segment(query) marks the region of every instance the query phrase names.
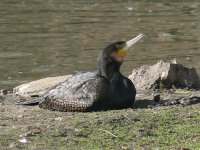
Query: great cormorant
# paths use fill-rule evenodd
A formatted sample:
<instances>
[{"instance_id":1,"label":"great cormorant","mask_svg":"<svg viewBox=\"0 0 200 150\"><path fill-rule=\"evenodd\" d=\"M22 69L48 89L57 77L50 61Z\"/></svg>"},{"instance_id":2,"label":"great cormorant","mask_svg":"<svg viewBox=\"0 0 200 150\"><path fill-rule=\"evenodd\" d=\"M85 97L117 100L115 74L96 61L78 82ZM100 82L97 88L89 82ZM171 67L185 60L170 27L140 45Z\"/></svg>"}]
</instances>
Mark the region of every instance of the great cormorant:
<instances>
[{"instance_id":1,"label":"great cormorant","mask_svg":"<svg viewBox=\"0 0 200 150\"><path fill-rule=\"evenodd\" d=\"M98 71L94 72L78 73L69 78L65 81L61 83L54 88L48 91L42 96L38 98L34 98L30 100L19 102L18 104L26 105L35 103L39 101L39 107L46 109L61 111L91 111L113 109L120 109L127 108L132 106L134 102L136 94L136 90L131 80L124 76L120 72L120 67L123 61L124 56L127 54L127 50L131 48L134 44L140 40L144 36L141 34L134 38L128 41L121 41L115 42L109 45L103 49L100 53L98 57Z\"/></svg>"}]
</instances>

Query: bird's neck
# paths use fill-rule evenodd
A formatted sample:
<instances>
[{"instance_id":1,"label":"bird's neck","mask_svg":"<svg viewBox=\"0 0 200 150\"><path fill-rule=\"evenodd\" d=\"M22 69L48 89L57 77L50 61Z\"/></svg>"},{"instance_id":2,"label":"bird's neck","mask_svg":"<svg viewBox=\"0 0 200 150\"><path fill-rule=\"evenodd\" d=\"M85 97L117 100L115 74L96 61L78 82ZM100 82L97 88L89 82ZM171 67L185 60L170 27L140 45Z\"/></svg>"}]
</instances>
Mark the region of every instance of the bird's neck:
<instances>
[{"instance_id":1,"label":"bird's neck","mask_svg":"<svg viewBox=\"0 0 200 150\"><path fill-rule=\"evenodd\" d=\"M111 82L116 83L121 76L120 69L119 71L121 63L117 62L114 62L109 60L103 59L105 60L99 60L98 64L99 66L99 73L102 77L103 76Z\"/></svg>"}]
</instances>

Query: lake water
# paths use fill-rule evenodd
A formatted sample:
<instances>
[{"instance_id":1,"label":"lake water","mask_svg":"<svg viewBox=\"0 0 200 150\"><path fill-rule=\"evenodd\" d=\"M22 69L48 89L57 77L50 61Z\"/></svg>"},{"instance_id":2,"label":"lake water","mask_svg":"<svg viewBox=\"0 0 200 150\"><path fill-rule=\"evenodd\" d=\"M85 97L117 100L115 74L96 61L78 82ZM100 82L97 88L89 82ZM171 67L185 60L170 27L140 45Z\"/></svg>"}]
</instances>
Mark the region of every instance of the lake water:
<instances>
[{"instance_id":1,"label":"lake water","mask_svg":"<svg viewBox=\"0 0 200 150\"><path fill-rule=\"evenodd\" d=\"M74 73L78 71L91 71L96 69L96 59L98 52L108 44L117 40L127 40L141 33L146 35L145 39L137 45L134 49L130 50L122 66L121 70L125 75L129 75L133 69L146 64L153 64L161 59L167 61L176 58L178 63L195 67L200 74L200 4L199 0L194 1L190 0L153 1L145 0L88 0L47 0L43 1L39 0L0 0L0 83L0 89L5 88L7 89L23 83L49 76L54 76Z\"/></svg>"}]
</instances>

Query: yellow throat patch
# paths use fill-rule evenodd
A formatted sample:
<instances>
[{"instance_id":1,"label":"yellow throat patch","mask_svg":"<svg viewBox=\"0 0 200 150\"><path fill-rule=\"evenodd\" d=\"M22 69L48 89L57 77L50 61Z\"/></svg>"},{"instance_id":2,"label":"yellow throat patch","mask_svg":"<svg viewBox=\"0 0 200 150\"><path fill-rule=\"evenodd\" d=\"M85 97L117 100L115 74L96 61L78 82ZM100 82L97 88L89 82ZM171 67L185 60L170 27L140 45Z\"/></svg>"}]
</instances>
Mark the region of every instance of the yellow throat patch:
<instances>
[{"instance_id":1,"label":"yellow throat patch","mask_svg":"<svg viewBox=\"0 0 200 150\"><path fill-rule=\"evenodd\" d=\"M122 57L123 57L127 54L127 50L123 49L119 49L121 50L118 50L118 55Z\"/></svg>"}]
</instances>

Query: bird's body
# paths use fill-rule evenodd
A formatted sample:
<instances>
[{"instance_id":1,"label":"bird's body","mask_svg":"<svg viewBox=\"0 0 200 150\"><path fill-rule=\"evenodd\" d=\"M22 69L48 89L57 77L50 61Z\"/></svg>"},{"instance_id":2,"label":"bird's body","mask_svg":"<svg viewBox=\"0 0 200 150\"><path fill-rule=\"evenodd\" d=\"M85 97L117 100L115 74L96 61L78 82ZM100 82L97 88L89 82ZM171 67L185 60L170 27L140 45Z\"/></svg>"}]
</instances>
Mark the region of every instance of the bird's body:
<instances>
[{"instance_id":1,"label":"bird's body","mask_svg":"<svg viewBox=\"0 0 200 150\"><path fill-rule=\"evenodd\" d=\"M43 96L36 100L32 100L23 102L19 102L19 104L31 104L38 101L41 108L60 111L91 111L113 109L120 109L129 107L133 105L135 99L136 91L134 86L132 82L127 78L123 76L120 72L120 67L123 61L123 57L124 57L127 51L122 48L129 48L131 44L138 41L143 35L140 35L134 39L128 43L129 42L122 41L116 42L109 45L101 51L98 57L98 72L93 72L79 73L74 75L50 90L46 92Z\"/></svg>"},{"instance_id":2,"label":"bird's body","mask_svg":"<svg viewBox=\"0 0 200 150\"><path fill-rule=\"evenodd\" d=\"M135 97L135 91L134 86L129 89L128 86L132 82L125 78L122 80L117 81L119 86L115 86L109 82L106 78L102 76L97 73L91 72L77 74L71 77L53 89L46 93L43 97L42 101L40 101L39 106L42 108L54 110L65 111L90 111L99 110L114 109L125 108L129 107L133 104ZM129 94L123 92L129 90Z\"/></svg>"}]
</instances>

